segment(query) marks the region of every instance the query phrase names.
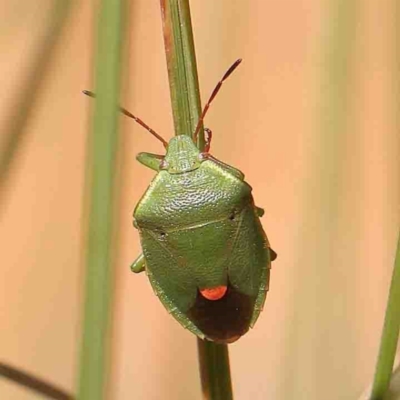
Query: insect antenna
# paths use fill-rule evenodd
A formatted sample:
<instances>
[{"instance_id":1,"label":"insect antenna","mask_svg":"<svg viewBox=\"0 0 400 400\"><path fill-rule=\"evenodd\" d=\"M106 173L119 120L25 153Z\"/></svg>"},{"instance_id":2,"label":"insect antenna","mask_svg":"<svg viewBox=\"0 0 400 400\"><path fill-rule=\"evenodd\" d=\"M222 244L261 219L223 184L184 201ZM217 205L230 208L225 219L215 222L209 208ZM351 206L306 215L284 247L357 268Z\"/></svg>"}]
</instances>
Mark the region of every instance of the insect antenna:
<instances>
[{"instance_id":1,"label":"insect antenna","mask_svg":"<svg viewBox=\"0 0 400 400\"><path fill-rule=\"evenodd\" d=\"M238 66L242 61L242 59L239 59L234 62L226 72L220 81L218 82L211 95L203 110L196 127L195 131L193 135L193 140L196 144L198 136L198 135L205 116L210 106L210 105L216 96L220 89L223 83L232 73Z\"/></svg>"},{"instance_id":2,"label":"insect antenna","mask_svg":"<svg viewBox=\"0 0 400 400\"><path fill-rule=\"evenodd\" d=\"M151 128L143 121L139 118L135 116L123 107L119 106L119 108L120 112L129 117L133 119L140 125L153 135L157 139L162 142L164 147L167 148L168 144L168 142L160 135ZM92 92L84 89L83 94L84 94L90 97L95 98L96 97L95 93Z\"/></svg>"}]
</instances>

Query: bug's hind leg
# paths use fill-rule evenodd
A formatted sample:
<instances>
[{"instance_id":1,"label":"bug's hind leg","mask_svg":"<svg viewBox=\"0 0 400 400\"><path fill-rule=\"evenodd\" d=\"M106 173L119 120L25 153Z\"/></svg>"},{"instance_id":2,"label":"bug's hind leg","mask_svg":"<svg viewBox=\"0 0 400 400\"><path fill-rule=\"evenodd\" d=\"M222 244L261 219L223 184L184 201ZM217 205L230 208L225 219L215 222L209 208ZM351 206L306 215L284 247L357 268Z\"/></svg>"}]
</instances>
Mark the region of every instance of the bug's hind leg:
<instances>
[{"instance_id":1,"label":"bug's hind leg","mask_svg":"<svg viewBox=\"0 0 400 400\"><path fill-rule=\"evenodd\" d=\"M269 247L270 259L272 261L273 261L277 258L277 254L274 250ZM265 213L264 209L256 206L256 212L257 216L261 218L264 214Z\"/></svg>"},{"instance_id":2,"label":"bug's hind leg","mask_svg":"<svg viewBox=\"0 0 400 400\"><path fill-rule=\"evenodd\" d=\"M140 254L137 258L131 265L131 267L130 267L132 272L137 273L143 272L145 269L145 260L143 254Z\"/></svg>"},{"instance_id":3,"label":"bug's hind leg","mask_svg":"<svg viewBox=\"0 0 400 400\"><path fill-rule=\"evenodd\" d=\"M256 206L255 209L256 207L256 212L258 216L259 217L261 218L265 213L264 209Z\"/></svg>"},{"instance_id":4,"label":"bug's hind leg","mask_svg":"<svg viewBox=\"0 0 400 400\"><path fill-rule=\"evenodd\" d=\"M269 247L270 259L272 261L273 261L277 258L277 254L273 249ZM257 216L261 218L264 214L265 213L264 209L256 206L256 212Z\"/></svg>"}]
</instances>

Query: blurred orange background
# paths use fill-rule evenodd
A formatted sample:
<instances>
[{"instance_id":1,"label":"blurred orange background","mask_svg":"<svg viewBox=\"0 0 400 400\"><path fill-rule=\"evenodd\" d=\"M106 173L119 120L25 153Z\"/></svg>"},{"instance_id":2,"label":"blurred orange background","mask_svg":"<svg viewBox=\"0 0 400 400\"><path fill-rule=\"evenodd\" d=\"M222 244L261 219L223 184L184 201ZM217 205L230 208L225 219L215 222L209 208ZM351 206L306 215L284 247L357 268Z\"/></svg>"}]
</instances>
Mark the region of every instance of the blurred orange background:
<instances>
[{"instance_id":1,"label":"blurred orange background","mask_svg":"<svg viewBox=\"0 0 400 400\"><path fill-rule=\"evenodd\" d=\"M245 61L224 86L207 116L206 125L213 130L212 154L245 172L258 205L266 210L262 221L278 258L273 264L270 289L265 308L254 330L229 347L235 399L316 400L356 399L372 379L395 252L399 223L400 180L398 119L400 53L396 54L396 0L332 1L303 0L297 1L250 1L206 0L190 2L203 103L228 66L240 56ZM80 91L92 88L92 44L97 1L75 2L43 75L21 142L1 188L0 223L1 260L0 265L0 360L25 369L75 393L82 312L84 266L82 254L85 154L91 103ZM118 257L115 267L116 278L108 400L201 399L195 337L171 318L153 293L146 277L133 275L128 267L140 251L138 233L132 226L132 210L154 174L136 162L135 155L141 151L160 153L164 150L149 134L130 120L121 119L122 141L119 156ZM167 138L174 134L158 1L138 0L130 2L128 34L122 104ZM26 81L55 3L49 0L0 0L1 91L0 100L0 146L5 146L8 122L19 97L26 95ZM0 378L0 399L25 400L40 398ZM332 67L331 53L336 51L330 36L336 27L344 37L336 57L337 67Z\"/></svg>"}]
</instances>

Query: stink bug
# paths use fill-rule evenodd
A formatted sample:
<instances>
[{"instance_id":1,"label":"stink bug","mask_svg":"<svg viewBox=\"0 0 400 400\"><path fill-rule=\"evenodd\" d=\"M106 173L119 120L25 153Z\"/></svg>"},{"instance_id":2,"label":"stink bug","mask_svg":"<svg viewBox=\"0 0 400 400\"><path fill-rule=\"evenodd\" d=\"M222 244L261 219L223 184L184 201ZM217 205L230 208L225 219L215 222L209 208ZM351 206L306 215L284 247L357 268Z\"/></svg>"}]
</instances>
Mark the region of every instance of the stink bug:
<instances>
[{"instance_id":1,"label":"stink bug","mask_svg":"<svg viewBox=\"0 0 400 400\"><path fill-rule=\"evenodd\" d=\"M139 153L136 160L157 173L133 212L133 224L139 231L143 253L130 267L134 273L146 271L154 291L170 314L182 325L200 338L221 343L232 343L253 327L263 307L269 285L270 265L277 255L271 248L260 221L264 211L255 206L250 187L244 180L244 175L241 171L218 160L210 154L211 131L206 129L206 146L204 151L200 151L196 144L198 135L209 107L223 83L242 60L237 60L218 83L205 106L193 135L177 135L167 142L146 124L121 107L122 112L136 121L162 142L166 150L166 156L147 153Z\"/></svg>"}]
</instances>

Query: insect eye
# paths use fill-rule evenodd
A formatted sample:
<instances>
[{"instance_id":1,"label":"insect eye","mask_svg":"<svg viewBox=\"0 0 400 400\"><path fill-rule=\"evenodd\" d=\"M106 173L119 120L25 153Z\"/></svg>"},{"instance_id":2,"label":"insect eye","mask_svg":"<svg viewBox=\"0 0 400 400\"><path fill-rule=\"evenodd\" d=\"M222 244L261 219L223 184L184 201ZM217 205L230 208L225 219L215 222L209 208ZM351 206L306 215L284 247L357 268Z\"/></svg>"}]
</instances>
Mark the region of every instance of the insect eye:
<instances>
[{"instance_id":1,"label":"insect eye","mask_svg":"<svg viewBox=\"0 0 400 400\"><path fill-rule=\"evenodd\" d=\"M167 161L165 159L161 159L163 160L161 161L159 166L160 170L163 170L168 169L168 165L169 166Z\"/></svg>"},{"instance_id":2,"label":"insect eye","mask_svg":"<svg viewBox=\"0 0 400 400\"><path fill-rule=\"evenodd\" d=\"M199 161L203 161L209 158L209 155L206 153L200 153L198 157Z\"/></svg>"}]
</instances>

